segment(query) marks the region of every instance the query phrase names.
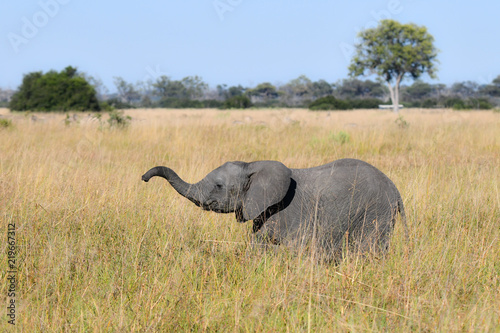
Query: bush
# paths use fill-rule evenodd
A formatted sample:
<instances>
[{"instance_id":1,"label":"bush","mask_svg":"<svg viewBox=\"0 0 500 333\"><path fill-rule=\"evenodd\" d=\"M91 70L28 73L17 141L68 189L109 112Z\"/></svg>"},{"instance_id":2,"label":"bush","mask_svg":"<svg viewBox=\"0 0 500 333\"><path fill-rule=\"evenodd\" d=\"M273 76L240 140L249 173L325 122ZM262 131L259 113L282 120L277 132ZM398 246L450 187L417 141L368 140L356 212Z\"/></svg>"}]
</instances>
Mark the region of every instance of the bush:
<instances>
[{"instance_id":1,"label":"bush","mask_svg":"<svg viewBox=\"0 0 500 333\"><path fill-rule=\"evenodd\" d=\"M395 122L399 128L404 129L408 128L409 127L409 123L406 121L402 115L398 115L400 116L395 120Z\"/></svg>"},{"instance_id":2,"label":"bush","mask_svg":"<svg viewBox=\"0 0 500 333\"><path fill-rule=\"evenodd\" d=\"M469 109L465 102L462 100L457 100L459 101L455 101L455 102L452 106L453 109L456 110L464 110Z\"/></svg>"},{"instance_id":3,"label":"bush","mask_svg":"<svg viewBox=\"0 0 500 333\"><path fill-rule=\"evenodd\" d=\"M215 100L195 100L180 98L165 98L160 100L158 104L159 107L168 108L217 108L222 106L222 102Z\"/></svg>"},{"instance_id":4,"label":"bush","mask_svg":"<svg viewBox=\"0 0 500 333\"><path fill-rule=\"evenodd\" d=\"M347 132L343 131L340 131L336 133L330 133L330 134L329 138L333 141L341 144L342 145L350 142L351 139L349 134Z\"/></svg>"},{"instance_id":5,"label":"bush","mask_svg":"<svg viewBox=\"0 0 500 333\"><path fill-rule=\"evenodd\" d=\"M234 96L230 98L227 99L223 104L222 108L225 109L244 109L248 108L252 106L251 100L246 96L242 95L238 95L240 96Z\"/></svg>"},{"instance_id":6,"label":"bush","mask_svg":"<svg viewBox=\"0 0 500 333\"><path fill-rule=\"evenodd\" d=\"M12 126L12 121L8 119L4 119L0 118L0 128L11 128Z\"/></svg>"},{"instance_id":7,"label":"bush","mask_svg":"<svg viewBox=\"0 0 500 333\"><path fill-rule=\"evenodd\" d=\"M438 102L436 99L428 98L430 99L426 99L421 103L421 107L424 108L432 108L437 106Z\"/></svg>"},{"instance_id":8,"label":"bush","mask_svg":"<svg viewBox=\"0 0 500 333\"><path fill-rule=\"evenodd\" d=\"M316 100L309 105L309 109L314 111L323 110L338 110L361 109L377 109L383 102L382 100L374 98L368 98L350 99L346 100L338 99L333 96L325 96L327 97L320 98Z\"/></svg>"},{"instance_id":9,"label":"bush","mask_svg":"<svg viewBox=\"0 0 500 333\"><path fill-rule=\"evenodd\" d=\"M383 101L379 99L373 98L364 98L360 99L356 99L347 101L351 104L351 108L358 109L378 109L380 104L383 104Z\"/></svg>"},{"instance_id":10,"label":"bush","mask_svg":"<svg viewBox=\"0 0 500 333\"><path fill-rule=\"evenodd\" d=\"M110 128L116 127L121 128L125 128L129 126L132 118L129 116L125 116L123 112L124 111L118 111L114 110L116 111L111 111L109 114L108 125L109 123Z\"/></svg>"},{"instance_id":11,"label":"bush","mask_svg":"<svg viewBox=\"0 0 500 333\"><path fill-rule=\"evenodd\" d=\"M464 100L457 97L452 97L445 100L444 105L446 107L450 107L456 110L488 110L493 109L492 103L486 98L469 98L468 100Z\"/></svg>"},{"instance_id":12,"label":"bush","mask_svg":"<svg viewBox=\"0 0 500 333\"><path fill-rule=\"evenodd\" d=\"M223 102L213 99L209 99L207 100L203 100L202 103L204 108L220 108L223 104Z\"/></svg>"},{"instance_id":13,"label":"bush","mask_svg":"<svg viewBox=\"0 0 500 333\"><path fill-rule=\"evenodd\" d=\"M448 108L453 108L455 104L460 105L464 104L462 99L461 99L457 97L450 97L452 98L448 98L443 102L444 106Z\"/></svg>"},{"instance_id":14,"label":"bush","mask_svg":"<svg viewBox=\"0 0 500 333\"><path fill-rule=\"evenodd\" d=\"M347 101L337 99L333 96L327 96L318 99L313 102L309 105L309 109L314 111L335 110L345 110L352 109L352 108L351 104Z\"/></svg>"},{"instance_id":15,"label":"bush","mask_svg":"<svg viewBox=\"0 0 500 333\"><path fill-rule=\"evenodd\" d=\"M472 98L468 100L468 105L472 106L471 107L471 109L482 110L489 110L493 108L493 106L488 99L484 98Z\"/></svg>"},{"instance_id":16,"label":"bush","mask_svg":"<svg viewBox=\"0 0 500 333\"><path fill-rule=\"evenodd\" d=\"M102 110L105 111L114 111L116 109L115 106L109 103L109 99L108 101L101 101L100 104Z\"/></svg>"},{"instance_id":17,"label":"bush","mask_svg":"<svg viewBox=\"0 0 500 333\"><path fill-rule=\"evenodd\" d=\"M100 107L96 95L94 87L87 82L85 78L77 74L77 70L69 66L60 72L50 71L45 74L41 72L33 72L24 76L23 81L18 91L13 95L9 105L10 109L14 111L75 111L100 111Z\"/></svg>"}]
</instances>

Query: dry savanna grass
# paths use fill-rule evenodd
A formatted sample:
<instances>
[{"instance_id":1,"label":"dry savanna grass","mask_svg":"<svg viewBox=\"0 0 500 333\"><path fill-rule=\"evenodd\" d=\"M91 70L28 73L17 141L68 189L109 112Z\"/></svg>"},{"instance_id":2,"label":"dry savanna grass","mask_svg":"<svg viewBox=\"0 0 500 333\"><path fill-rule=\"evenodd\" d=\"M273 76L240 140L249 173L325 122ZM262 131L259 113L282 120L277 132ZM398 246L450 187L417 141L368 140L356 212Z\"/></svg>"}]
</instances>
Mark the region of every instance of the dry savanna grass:
<instances>
[{"instance_id":1,"label":"dry savanna grass","mask_svg":"<svg viewBox=\"0 0 500 333\"><path fill-rule=\"evenodd\" d=\"M314 332L390 331L500 332L500 114L492 112L453 112L449 110L403 110L401 119L387 111L311 112L304 110L127 110L133 121L127 129L112 128L84 113L65 122L65 114L15 114L2 109L0 116L11 120L13 125L0 129L0 215L4 228L0 293L2 301L0 332L13 328L7 321L7 223L16 223L17 261L16 328L24 332L244 331L253 332L309 331ZM236 224L234 216L202 211L176 193L162 178L143 184L140 176L152 166L168 165L187 181L195 182L227 160L278 160L293 168L316 166L343 157L359 158L375 165L391 178L403 194L411 237L406 241L401 224L397 224L387 256L363 259L351 256L337 266L316 261L307 253L282 247L273 252L251 246L251 223Z\"/></svg>"}]
</instances>

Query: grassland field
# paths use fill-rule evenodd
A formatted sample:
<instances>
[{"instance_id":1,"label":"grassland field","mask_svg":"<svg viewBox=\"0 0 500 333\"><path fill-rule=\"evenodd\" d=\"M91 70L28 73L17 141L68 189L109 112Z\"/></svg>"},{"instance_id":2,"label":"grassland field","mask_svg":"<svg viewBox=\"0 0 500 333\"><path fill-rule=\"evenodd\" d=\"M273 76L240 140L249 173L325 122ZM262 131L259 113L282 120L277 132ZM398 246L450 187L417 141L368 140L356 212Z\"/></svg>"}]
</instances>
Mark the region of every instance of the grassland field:
<instances>
[{"instance_id":1,"label":"grassland field","mask_svg":"<svg viewBox=\"0 0 500 333\"><path fill-rule=\"evenodd\" d=\"M67 119L65 114L13 113L0 108L0 118L10 120L12 125L0 129L0 216L2 228L0 282L0 331L37 332L404 332L500 332L500 112L405 109L399 118L389 111L312 112L298 109L238 110L125 110L132 120L128 128L109 127L104 115L100 120L88 112ZM277 251L265 251L251 246L251 223L237 224L233 215L203 211L175 192L163 178L141 183L141 175L156 164L170 166L186 181L195 182L226 161L278 160L293 168L311 167L345 157L358 158L375 165L393 180L405 201L410 240L405 240L402 225L397 223L387 256L362 259L353 255L337 266L316 261L309 254L281 246ZM16 326L8 324L8 224L15 224L16 254Z\"/></svg>"}]
</instances>

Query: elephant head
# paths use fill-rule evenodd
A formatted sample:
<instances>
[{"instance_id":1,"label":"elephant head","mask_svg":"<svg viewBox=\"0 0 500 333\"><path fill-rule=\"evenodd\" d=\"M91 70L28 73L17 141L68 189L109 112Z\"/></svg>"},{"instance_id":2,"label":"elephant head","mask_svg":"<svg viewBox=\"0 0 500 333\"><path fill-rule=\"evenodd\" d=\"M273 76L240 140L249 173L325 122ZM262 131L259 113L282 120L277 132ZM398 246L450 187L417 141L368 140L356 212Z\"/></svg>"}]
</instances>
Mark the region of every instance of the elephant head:
<instances>
[{"instance_id":1,"label":"elephant head","mask_svg":"<svg viewBox=\"0 0 500 333\"><path fill-rule=\"evenodd\" d=\"M197 183L193 184L186 183L172 169L162 166L158 166L151 169L142 176L142 180L147 182L154 176L165 178L177 192L205 210L221 213L228 213L235 212L238 222L244 222L255 219L269 207L281 202L286 195L291 183L291 170L281 163L276 161L260 161L248 163L238 162L228 162L209 173L206 177Z\"/></svg>"}]
</instances>

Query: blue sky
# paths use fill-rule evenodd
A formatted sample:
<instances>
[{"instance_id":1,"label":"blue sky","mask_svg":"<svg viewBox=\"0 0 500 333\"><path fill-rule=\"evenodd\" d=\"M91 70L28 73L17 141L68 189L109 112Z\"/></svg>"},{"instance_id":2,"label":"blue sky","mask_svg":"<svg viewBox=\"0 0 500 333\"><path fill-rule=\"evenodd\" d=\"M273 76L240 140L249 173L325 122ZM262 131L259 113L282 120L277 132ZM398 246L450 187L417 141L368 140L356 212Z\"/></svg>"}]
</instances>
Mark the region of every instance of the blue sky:
<instances>
[{"instance_id":1,"label":"blue sky","mask_svg":"<svg viewBox=\"0 0 500 333\"><path fill-rule=\"evenodd\" d=\"M200 0L170 1L148 0L139 1L121 0L33 0L11 1L3 0L0 9L0 88L18 88L24 74L34 71L60 70L69 65L101 79L110 91L114 91L113 77L120 76L129 82L142 81L164 75L177 79L192 75L200 75L212 88L219 84L252 86L267 81L276 84L285 83L303 74L314 80L322 79L333 82L346 77L352 49L358 30L375 26L378 20L385 18L426 26L435 39L435 45L440 49L438 79L432 82L450 84L460 81L472 80L481 83L488 83L500 74L500 1L402 0L355 0L351 1L303 0Z\"/></svg>"}]
</instances>

